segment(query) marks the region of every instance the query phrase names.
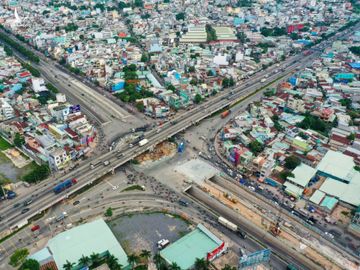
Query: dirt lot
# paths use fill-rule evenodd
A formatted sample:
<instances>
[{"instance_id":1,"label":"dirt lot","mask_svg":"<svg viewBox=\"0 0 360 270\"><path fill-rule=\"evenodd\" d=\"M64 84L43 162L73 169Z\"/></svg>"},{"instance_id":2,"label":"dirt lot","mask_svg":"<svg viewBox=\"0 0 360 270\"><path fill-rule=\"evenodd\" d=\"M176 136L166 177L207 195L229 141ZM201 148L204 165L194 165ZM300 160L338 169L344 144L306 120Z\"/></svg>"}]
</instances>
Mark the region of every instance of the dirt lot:
<instances>
[{"instance_id":1,"label":"dirt lot","mask_svg":"<svg viewBox=\"0 0 360 270\"><path fill-rule=\"evenodd\" d=\"M163 142L158 145L152 150L140 155L136 159L140 164L143 163L155 161L159 160L164 157L167 157L172 156L176 153L177 149L177 147L175 143L167 142Z\"/></svg>"}]
</instances>

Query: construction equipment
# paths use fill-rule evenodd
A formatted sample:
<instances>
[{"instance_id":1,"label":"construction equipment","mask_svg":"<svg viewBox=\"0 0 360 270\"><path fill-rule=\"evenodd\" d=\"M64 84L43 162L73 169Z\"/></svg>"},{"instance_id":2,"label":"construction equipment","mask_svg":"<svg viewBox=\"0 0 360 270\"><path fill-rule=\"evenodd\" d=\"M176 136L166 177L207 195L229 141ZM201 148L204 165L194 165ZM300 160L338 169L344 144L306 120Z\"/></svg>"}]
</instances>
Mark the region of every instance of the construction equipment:
<instances>
[{"instance_id":1,"label":"construction equipment","mask_svg":"<svg viewBox=\"0 0 360 270\"><path fill-rule=\"evenodd\" d=\"M270 231L272 234L272 235L276 237L280 235L281 231L280 222L281 224L281 216L283 209L283 207L285 199L284 197L282 201L279 205L279 212L276 221L277 222L270 227Z\"/></svg>"}]
</instances>

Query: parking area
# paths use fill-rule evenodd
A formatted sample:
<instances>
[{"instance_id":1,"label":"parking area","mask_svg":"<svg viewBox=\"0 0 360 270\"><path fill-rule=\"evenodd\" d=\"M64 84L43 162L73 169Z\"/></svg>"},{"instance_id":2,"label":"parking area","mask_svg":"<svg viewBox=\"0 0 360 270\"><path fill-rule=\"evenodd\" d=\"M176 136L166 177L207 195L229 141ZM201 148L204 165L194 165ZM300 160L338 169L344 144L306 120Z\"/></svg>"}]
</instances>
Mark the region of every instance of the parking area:
<instances>
[{"instance_id":1,"label":"parking area","mask_svg":"<svg viewBox=\"0 0 360 270\"><path fill-rule=\"evenodd\" d=\"M151 251L153 255L158 251L156 244L160 239L168 239L172 243L180 238L185 234L191 230L192 226L180 218L168 214L158 213L151 213L147 214L137 214L120 217L110 222L109 225L117 239L128 254L135 253L139 253L145 249Z\"/></svg>"}]
</instances>

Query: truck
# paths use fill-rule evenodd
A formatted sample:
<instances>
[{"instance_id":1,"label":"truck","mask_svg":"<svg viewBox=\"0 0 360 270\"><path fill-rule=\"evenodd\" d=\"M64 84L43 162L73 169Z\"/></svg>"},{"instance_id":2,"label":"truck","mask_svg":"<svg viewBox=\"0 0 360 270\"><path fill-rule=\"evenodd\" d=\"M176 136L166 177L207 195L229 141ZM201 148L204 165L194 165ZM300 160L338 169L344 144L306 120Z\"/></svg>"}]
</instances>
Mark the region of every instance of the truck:
<instances>
[{"instance_id":1,"label":"truck","mask_svg":"<svg viewBox=\"0 0 360 270\"><path fill-rule=\"evenodd\" d=\"M62 182L57 185L53 188L54 193L57 194L58 194L74 185L75 183L76 185L77 181L74 177L73 179L69 179Z\"/></svg>"},{"instance_id":2,"label":"truck","mask_svg":"<svg viewBox=\"0 0 360 270\"><path fill-rule=\"evenodd\" d=\"M131 130L133 133L140 132L144 132L151 126L147 124L148 125L145 125L141 127L136 128L132 128Z\"/></svg>"},{"instance_id":3,"label":"truck","mask_svg":"<svg viewBox=\"0 0 360 270\"><path fill-rule=\"evenodd\" d=\"M218 219L218 222L225 227L229 229L238 234L241 238L245 239L246 237L246 233L240 230L237 225L231 222L223 217L220 216Z\"/></svg>"},{"instance_id":4,"label":"truck","mask_svg":"<svg viewBox=\"0 0 360 270\"><path fill-rule=\"evenodd\" d=\"M226 118L231 112L231 110L227 110L222 113L221 114L221 118Z\"/></svg>"},{"instance_id":5,"label":"truck","mask_svg":"<svg viewBox=\"0 0 360 270\"><path fill-rule=\"evenodd\" d=\"M140 141L139 142L139 146L143 146L148 143L148 139L144 139Z\"/></svg>"},{"instance_id":6,"label":"truck","mask_svg":"<svg viewBox=\"0 0 360 270\"><path fill-rule=\"evenodd\" d=\"M259 81L262 83L266 81L268 79L264 78L263 78Z\"/></svg>"}]
</instances>

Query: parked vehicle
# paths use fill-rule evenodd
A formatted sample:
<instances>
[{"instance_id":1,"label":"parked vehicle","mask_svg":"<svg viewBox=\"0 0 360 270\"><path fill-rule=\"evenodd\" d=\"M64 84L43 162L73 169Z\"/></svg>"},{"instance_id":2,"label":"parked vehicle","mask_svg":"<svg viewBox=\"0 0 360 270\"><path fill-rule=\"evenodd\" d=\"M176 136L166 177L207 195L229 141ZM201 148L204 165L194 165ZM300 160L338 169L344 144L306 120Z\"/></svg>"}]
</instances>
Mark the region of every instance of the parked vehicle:
<instances>
[{"instance_id":1,"label":"parked vehicle","mask_svg":"<svg viewBox=\"0 0 360 270\"><path fill-rule=\"evenodd\" d=\"M66 218L67 216L67 212L63 212L63 213L59 215L56 219L57 222L59 222Z\"/></svg>"},{"instance_id":2,"label":"parked vehicle","mask_svg":"<svg viewBox=\"0 0 360 270\"><path fill-rule=\"evenodd\" d=\"M40 229L40 225L34 225L31 229L32 232L38 231Z\"/></svg>"},{"instance_id":3,"label":"parked vehicle","mask_svg":"<svg viewBox=\"0 0 360 270\"><path fill-rule=\"evenodd\" d=\"M14 192L9 190L10 191L7 191L6 195L7 199L12 199L16 197L18 195Z\"/></svg>"},{"instance_id":4,"label":"parked vehicle","mask_svg":"<svg viewBox=\"0 0 360 270\"><path fill-rule=\"evenodd\" d=\"M161 240L157 242L157 246L159 250L162 250L163 249L170 244L170 241L167 239L161 239Z\"/></svg>"},{"instance_id":5,"label":"parked vehicle","mask_svg":"<svg viewBox=\"0 0 360 270\"><path fill-rule=\"evenodd\" d=\"M77 181L74 177L73 179L69 179L64 181L64 182L59 183L53 190L55 194L57 194L69 188L78 182Z\"/></svg>"}]
</instances>

